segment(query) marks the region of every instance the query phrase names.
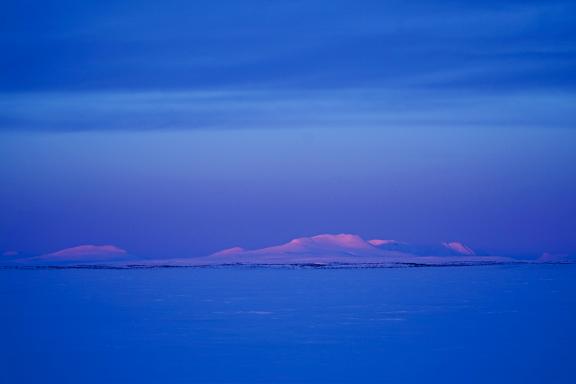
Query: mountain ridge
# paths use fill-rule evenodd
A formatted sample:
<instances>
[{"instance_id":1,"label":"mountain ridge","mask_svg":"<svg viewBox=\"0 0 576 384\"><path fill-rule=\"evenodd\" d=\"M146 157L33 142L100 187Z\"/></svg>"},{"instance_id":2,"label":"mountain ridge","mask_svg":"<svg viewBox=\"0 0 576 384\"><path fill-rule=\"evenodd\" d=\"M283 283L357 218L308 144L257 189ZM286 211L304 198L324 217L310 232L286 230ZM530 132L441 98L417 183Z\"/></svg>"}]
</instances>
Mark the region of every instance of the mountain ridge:
<instances>
[{"instance_id":1,"label":"mountain ridge","mask_svg":"<svg viewBox=\"0 0 576 384\"><path fill-rule=\"evenodd\" d=\"M496 255L478 254L470 247L460 242L454 241L423 245L394 240L374 239L366 240L359 235L347 233L322 234L306 237L299 237L284 243L256 249L246 249L238 246L224 249L205 256L162 259L141 259L114 245L81 245L42 255L14 260L8 263L19 265L108 265L184 266L219 265L290 265L307 264L330 265L338 264L349 265L460 265L528 262L532 261ZM574 261L572 257L546 255L532 262L541 263L564 263Z\"/></svg>"}]
</instances>

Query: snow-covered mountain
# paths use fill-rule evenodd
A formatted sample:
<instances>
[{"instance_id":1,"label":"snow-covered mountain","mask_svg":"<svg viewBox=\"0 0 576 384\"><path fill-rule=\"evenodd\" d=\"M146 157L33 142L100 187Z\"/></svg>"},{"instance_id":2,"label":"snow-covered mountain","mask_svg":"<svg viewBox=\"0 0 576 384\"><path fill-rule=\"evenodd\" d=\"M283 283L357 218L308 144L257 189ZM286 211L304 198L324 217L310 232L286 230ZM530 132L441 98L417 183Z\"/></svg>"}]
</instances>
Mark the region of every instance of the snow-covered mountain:
<instances>
[{"instance_id":1,"label":"snow-covered mountain","mask_svg":"<svg viewBox=\"0 0 576 384\"><path fill-rule=\"evenodd\" d=\"M209 256L194 259L194 263L217 264L297 264L314 263L325 264L336 263L359 264L388 263L392 264L405 263L430 264L457 263L510 262L515 260L506 257L488 256L477 256L472 249L458 242L448 242L435 245L417 245L391 240L372 239L367 241L357 235L351 234L322 234L315 236L298 238L283 244L254 250L246 250L240 247L236 247L217 252ZM180 259L179 262L189 262L192 260Z\"/></svg>"},{"instance_id":2,"label":"snow-covered mountain","mask_svg":"<svg viewBox=\"0 0 576 384\"><path fill-rule=\"evenodd\" d=\"M86 264L96 264L103 263L124 262L136 259L125 250L113 245L82 245L64 249L43 255L21 259L18 261L23 264L40 265L63 265Z\"/></svg>"},{"instance_id":3,"label":"snow-covered mountain","mask_svg":"<svg viewBox=\"0 0 576 384\"><path fill-rule=\"evenodd\" d=\"M469 247L459 242L446 242L438 244L429 244L425 245L402 242L394 240L386 240L374 239L367 242L380 249L385 250L401 252L419 256L476 256L476 253Z\"/></svg>"},{"instance_id":4,"label":"snow-covered mountain","mask_svg":"<svg viewBox=\"0 0 576 384\"><path fill-rule=\"evenodd\" d=\"M570 254L561 254L543 253L537 260L538 262L543 263L576 263L576 253Z\"/></svg>"},{"instance_id":5,"label":"snow-covered mountain","mask_svg":"<svg viewBox=\"0 0 576 384\"><path fill-rule=\"evenodd\" d=\"M351 234L322 234L317 236L296 238L287 243L275 246L244 252L259 255L283 254L284 255L322 255L363 256L385 255L381 250L359 236ZM399 253L393 250L389 253L387 250L385 254L396 255Z\"/></svg>"},{"instance_id":6,"label":"snow-covered mountain","mask_svg":"<svg viewBox=\"0 0 576 384\"><path fill-rule=\"evenodd\" d=\"M191 266L199 266L241 264L254 265L335 265L339 264L366 265L443 265L500 263L522 262L522 260L507 257L491 255L478 255L469 247L459 242L447 242L429 245L412 244L400 241L378 239L366 240L355 234L322 234L316 236L296 238L286 243L258 249L249 250L239 247L228 248L204 257L189 257L174 259L140 259L113 245L82 245L39 256L19 259L12 262L21 265L104 265ZM576 262L574 255L545 255L533 262L542 263L563 263Z\"/></svg>"}]
</instances>

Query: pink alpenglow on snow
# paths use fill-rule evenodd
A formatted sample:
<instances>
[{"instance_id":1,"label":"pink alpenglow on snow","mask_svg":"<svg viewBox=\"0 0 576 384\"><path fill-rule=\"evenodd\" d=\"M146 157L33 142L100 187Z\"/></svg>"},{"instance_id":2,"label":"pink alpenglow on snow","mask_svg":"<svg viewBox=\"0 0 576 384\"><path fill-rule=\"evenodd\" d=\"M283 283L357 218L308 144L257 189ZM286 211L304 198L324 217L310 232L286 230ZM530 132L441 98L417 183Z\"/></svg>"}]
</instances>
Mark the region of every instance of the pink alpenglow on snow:
<instances>
[{"instance_id":1,"label":"pink alpenglow on snow","mask_svg":"<svg viewBox=\"0 0 576 384\"><path fill-rule=\"evenodd\" d=\"M375 246L378 246L392 244L397 244L401 243L395 240L390 240L376 239L372 239L367 242Z\"/></svg>"},{"instance_id":2,"label":"pink alpenglow on snow","mask_svg":"<svg viewBox=\"0 0 576 384\"><path fill-rule=\"evenodd\" d=\"M211 264L215 262L242 263L281 264L292 263L306 263L310 262L319 263L344 262L350 263L355 262L365 262L373 258L387 255L392 256L403 256L397 252L385 252L378 249L357 235L351 234L322 234L317 236L296 238L284 244L253 250L245 250L238 247L224 250L203 258L197 258L188 261L196 263L204 263ZM373 259L377 261L382 259Z\"/></svg>"},{"instance_id":3,"label":"pink alpenglow on snow","mask_svg":"<svg viewBox=\"0 0 576 384\"><path fill-rule=\"evenodd\" d=\"M241 247L233 247L231 248L225 249L220 251L213 254L211 255L214 256L224 256L239 253L245 251L245 249Z\"/></svg>"},{"instance_id":4,"label":"pink alpenglow on snow","mask_svg":"<svg viewBox=\"0 0 576 384\"><path fill-rule=\"evenodd\" d=\"M474 256L476 253L470 248L459 242L446 242L442 244L447 248L452 250L458 253L463 255Z\"/></svg>"},{"instance_id":5,"label":"pink alpenglow on snow","mask_svg":"<svg viewBox=\"0 0 576 384\"><path fill-rule=\"evenodd\" d=\"M572 254L559 254L545 253L539 257L537 261L543 263L572 263L576 262L576 255Z\"/></svg>"},{"instance_id":6,"label":"pink alpenglow on snow","mask_svg":"<svg viewBox=\"0 0 576 384\"><path fill-rule=\"evenodd\" d=\"M310 237L301 237L280 245L251 250L247 250L237 247L224 250L210 256L175 260L179 264L253 264L296 264L303 263L326 264L336 263L353 264L401 264L412 263L432 265L462 263L496 263L511 262L515 260L506 257L494 256L476 256L472 250L460 243L449 243L439 244L435 247L421 247L392 240L385 240L375 239L367 241L355 234L322 234ZM452 254L446 254L447 248ZM392 249L384 248L391 245Z\"/></svg>"},{"instance_id":7,"label":"pink alpenglow on snow","mask_svg":"<svg viewBox=\"0 0 576 384\"><path fill-rule=\"evenodd\" d=\"M79 246L68 248L52 253L41 256L40 257L64 260L76 260L84 258L96 257L101 258L115 258L128 254L125 250L113 245L83 245Z\"/></svg>"},{"instance_id":8,"label":"pink alpenglow on snow","mask_svg":"<svg viewBox=\"0 0 576 384\"><path fill-rule=\"evenodd\" d=\"M23 262L58 264L72 264L93 263L110 262L127 261L131 259L131 257L126 250L113 245L80 245L51 253L21 260Z\"/></svg>"},{"instance_id":9,"label":"pink alpenglow on snow","mask_svg":"<svg viewBox=\"0 0 576 384\"><path fill-rule=\"evenodd\" d=\"M369 244L358 235L348 234L322 234L317 236L297 238L282 246L287 250L293 250L300 249L304 247L321 247L325 248L327 247L350 248L365 249L370 248Z\"/></svg>"},{"instance_id":10,"label":"pink alpenglow on snow","mask_svg":"<svg viewBox=\"0 0 576 384\"><path fill-rule=\"evenodd\" d=\"M373 246L359 236L351 234L323 234L310 237L303 237L291 240L287 243L255 250L250 250L237 254L247 256L260 256L281 255L295 258L299 256L322 258L333 256L345 256L349 257L373 255L375 251L378 252Z\"/></svg>"},{"instance_id":11,"label":"pink alpenglow on snow","mask_svg":"<svg viewBox=\"0 0 576 384\"><path fill-rule=\"evenodd\" d=\"M459 242L450 242L427 245L414 244L392 240L373 239L368 241L357 235L351 234L323 234L314 236L297 238L282 244L253 250L237 247L228 248L207 256L166 259L140 259L136 258L123 249L113 245L82 245L35 257L17 260L15 262L32 265L90 265L94 264L163 266L167 265L180 266L237 265L247 264L266 265L365 265L387 266L410 265L467 265L530 262L552 263L559 262L576 262L574 255L544 255L538 261L516 259L504 256L492 255L478 255L470 248Z\"/></svg>"}]
</instances>

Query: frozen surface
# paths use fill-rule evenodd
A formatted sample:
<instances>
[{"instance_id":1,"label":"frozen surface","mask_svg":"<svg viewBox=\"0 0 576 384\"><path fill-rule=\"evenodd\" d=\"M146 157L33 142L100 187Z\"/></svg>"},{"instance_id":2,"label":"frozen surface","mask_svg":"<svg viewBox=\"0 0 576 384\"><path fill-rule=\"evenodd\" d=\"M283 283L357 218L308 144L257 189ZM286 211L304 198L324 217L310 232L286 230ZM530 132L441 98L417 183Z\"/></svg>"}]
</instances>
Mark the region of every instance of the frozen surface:
<instances>
[{"instance_id":1,"label":"frozen surface","mask_svg":"<svg viewBox=\"0 0 576 384\"><path fill-rule=\"evenodd\" d=\"M248 383L348 382L353 383L576 383L576 375L573 363L576 350L576 265L503 265L499 266L379 269L194 269L88 270L0 270L0 383L8 383Z\"/></svg>"}]
</instances>

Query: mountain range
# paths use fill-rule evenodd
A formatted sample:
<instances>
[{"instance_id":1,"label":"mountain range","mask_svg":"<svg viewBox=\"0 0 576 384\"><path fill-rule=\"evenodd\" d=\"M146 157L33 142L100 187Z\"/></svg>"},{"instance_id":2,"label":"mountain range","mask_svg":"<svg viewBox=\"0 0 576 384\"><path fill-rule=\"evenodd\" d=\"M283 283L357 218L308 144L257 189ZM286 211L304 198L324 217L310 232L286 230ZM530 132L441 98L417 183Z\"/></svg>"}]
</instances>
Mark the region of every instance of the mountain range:
<instances>
[{"instance_id":1,"label":"mountain range","mask_svg":"<svg viewBox=\"0 0 576 384\"><path fill-rule=\"evenodd\" d=\"M229 265L299 265L322 266L348 265L381 266L408 265L467 265L530 262L551 263L567 263L576 262L574 255L556 255L545 253L537 260L531 261L496 255L479 254L466 245L456 241L425 245L382 239L374 239L366 240L355 234L322 234L314 236L297 238L283 244L257 249L246 249L239 247L228 248L206 256L154 260L138 258L127 251L114 245L82 245L34 257L10 259L6 264L28 266L112 265L117 266L137 265L142 266L206 266Z\"/></svg>"}]
</instances>

